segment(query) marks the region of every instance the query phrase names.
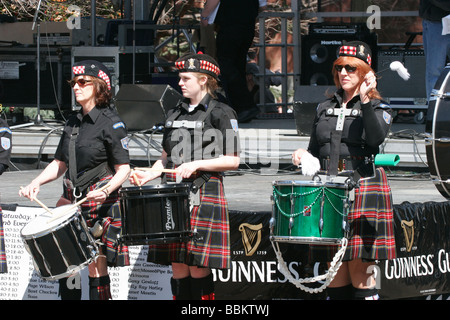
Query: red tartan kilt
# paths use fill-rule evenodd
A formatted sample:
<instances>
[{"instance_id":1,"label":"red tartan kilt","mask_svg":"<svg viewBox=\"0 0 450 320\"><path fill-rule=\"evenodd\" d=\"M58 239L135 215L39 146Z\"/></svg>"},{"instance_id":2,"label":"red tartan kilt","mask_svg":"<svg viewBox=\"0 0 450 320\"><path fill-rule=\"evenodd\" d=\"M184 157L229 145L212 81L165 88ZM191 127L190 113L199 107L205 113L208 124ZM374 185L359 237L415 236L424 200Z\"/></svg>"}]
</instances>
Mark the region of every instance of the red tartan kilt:
<instances>
[{"instance_id":1,"label":"red tartan kilt","mask_svg":"<svg viewBox=\"0 0 450 320\"><path fill-rule=\"evenodd\" d=\"M375 260L386 260L395 259L396 253L393 219L393 207L391 190L383 167L376 170L376 177L366 180L361 183L360 187L355 190L355 200L349 212L348 219L350 226L350 232L348 244L343 260L346 261L360 258L361 259L370 261ZM311 261L331 261L339 247L335 246L319 246L315 245L310 247Z\"/></svg>"}]
</instances>

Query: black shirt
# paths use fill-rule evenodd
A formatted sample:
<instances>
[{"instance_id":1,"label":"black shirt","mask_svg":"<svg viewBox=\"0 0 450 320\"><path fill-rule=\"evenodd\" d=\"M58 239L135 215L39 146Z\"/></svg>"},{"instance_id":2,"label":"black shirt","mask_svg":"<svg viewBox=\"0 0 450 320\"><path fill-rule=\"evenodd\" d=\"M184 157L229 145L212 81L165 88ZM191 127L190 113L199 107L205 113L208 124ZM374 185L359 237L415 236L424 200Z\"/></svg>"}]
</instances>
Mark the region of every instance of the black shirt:
<instances>
[{"instance_id":1,"label":"black shirt","mask_svg":"<svg viewBox=\"0 0 450 320\"><path fill-rule=\"evenodd\" d=\"M342 133L340 151L340 157L356 157L376 155L379 151L379 147L384 141L389 131L392 121L392 110L389 105L379 100L373 100L366 104L362 104L358 95L348 102L346 108L352 110L351 114L345 117ZM341 108L342 100L342 90L338 90L333 97L320 104L317 109L310 141L308 149L313 156L324 159L330 156L331 138L331 133L336 127L338 117L332 112L336 108Z\"/></svg>"},{"instance_id":2,"label":"black shirt","mask_svg":"<svg viewBox=\"0 0 450 320\"><path fill-rule=\"evenodd\" d=\"M55 159L65 162L69 169L69 144L72 131L75 124L80 126L79 134L76 143L76 155L77 171L79 175L87 170L94 168L106 161L112 170L115 165L129 163L128 139L125 125L114 110L110 108L100 108L94 107L90 112L83 117L81 111L67 120L62 136L55 154Z\"/></svg>"},{"instance_id":3,"label":"black shirt","mask_svg":"<svg viewBox=\"0 0 450 320\"><path fill-rule=\"evenodd\" d=\"M212 102L211 95L206 95L195 109L190 112L188 102L184 101L168 112L167 120L174 118L174 113L179 114L174 119L179 123L185 120L187 125L177 128L168 126L166 120L166 126L163 138L163 147L168 156L168 160L178 165L182 163L189 162L196 160L216 158L222 155L238 155L240 151L240 142L238 132L238 124L236 114L234 110L226 104L216 101ZM198 129L190 128L196 121L204 115L211 103L215 104L204 121L203 127Z\"/></svg>"}]
</instances>

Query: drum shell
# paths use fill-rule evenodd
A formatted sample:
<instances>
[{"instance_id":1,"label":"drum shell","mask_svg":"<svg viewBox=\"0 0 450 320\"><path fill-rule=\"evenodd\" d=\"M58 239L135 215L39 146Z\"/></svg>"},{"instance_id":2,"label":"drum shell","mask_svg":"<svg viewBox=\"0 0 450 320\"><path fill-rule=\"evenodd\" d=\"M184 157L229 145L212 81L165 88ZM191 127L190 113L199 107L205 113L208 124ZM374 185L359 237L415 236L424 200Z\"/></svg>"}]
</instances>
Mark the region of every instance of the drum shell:
<instances>
[{"instance_id":1,"label":"drum shell","mask_svg":"<svg viewBox=\"0 0 450 320\"><path fill-rule=\"evenodd\" d=\"M335 243L339 243L344 236L344 223L346 218L344 208L345 203L348 198L348 190L346 186L339 184L331 184L309 181L282 181L273 183L273 186L279 192L274 192L273 197L278 197L278 199L274 199L273 212L273 227L272 229L273 239L286 242L326 244ZM293 194L302 196L294 196L295 201L292 204L290 196L282 197L276 195L279 193L283 195L288 195ZM321 231L321 209L323 206L323 226ZM325 195L324 200L322 204L322 195Z\"/></svg>"},{"instance_id":2,"label":"drum shell","mask_svg":"<svg viewBox=\"0 0 450 320\"><path fill-rule=\"evenodd\" d=\"M177 184L162 184L150 186L134 187L122 188L119 193L122 217L122 232L121 241L128 245L141 245L153 243L165 243L186 241L191 232L190 227L190 207L189 209L190 184L184 183Z\"/></svg>"},{"instance_id":3,"label":"drum shell","mask_svg":"<svg viewBox=\"0 0 450 320\"><path fill-rule=\"evenodd\" d=\"M445 198L450 199L450 184L446 181L450 181L450 152L450 66L447 66L444 70L436 83L430 98L427 115L425 130L426 134L425 147L430 174L433 182L438 190Z\"/></svg>"},{"instance_id":4,"label":"drum shell","mask_svg":"<svg viewBox=\"0 0 450 320\"><path fill-rule=\"evenodd\" d=\"M98 247L90 233L86 223L80 211L76 209L65 216L64 221L56 226L50 226L46 228L45 224L51 220L52 216L47 213L41 215L32 220L22 229L21 234L22 240L27 250L32 257L35 268L40 277L46 280L55 280L71 276L81 270L94 260L98 253ZM43 229L33 234L28 233L24 233L25 228L39 223L43 225ZM61 209L68 209L64 205ZM58 214L55 210L52 214Z\"/></svg>"}]
</instances>

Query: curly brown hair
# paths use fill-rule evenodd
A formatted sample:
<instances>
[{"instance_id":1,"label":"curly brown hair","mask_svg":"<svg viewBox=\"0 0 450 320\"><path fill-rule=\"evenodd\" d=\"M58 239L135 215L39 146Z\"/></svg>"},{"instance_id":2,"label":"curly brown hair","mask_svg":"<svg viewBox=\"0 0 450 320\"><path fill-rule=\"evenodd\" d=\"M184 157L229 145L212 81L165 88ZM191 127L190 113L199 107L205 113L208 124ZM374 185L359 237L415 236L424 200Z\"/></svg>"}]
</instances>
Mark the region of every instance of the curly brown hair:
<instances>
[{"instance_id":1,"label":"curly brown hair","mask_svg":"<svg viewBox=\"0 0 450 320\"><path fill-rule=\"evenodd\" d=\"M97 106L100 107L107 107L111 104L110 103L112 97L112 94L107 85L105 81L95 77L91 77L89 76L93 82L94 88L95 101Z\"/></svg>"},{"instance_id":2,"label":"curly brown hair","mask_svg":"<svg viewBox=\"0 0 450 320\"><path fill-rule=\"evenodd\" d=\"M75 80L79 78L81 78L92 81L93 87L93 94L94 92L95 102L96 106L101 108L104 107L108 107L110 104L112 98L112 94L110 90L109 91L108 86L105 81L96 77L91 76L87 75L82 75L74 78L73 80ZM72 81L68 81L70 85L70 83Z\"/></svg>"}]
</instances>

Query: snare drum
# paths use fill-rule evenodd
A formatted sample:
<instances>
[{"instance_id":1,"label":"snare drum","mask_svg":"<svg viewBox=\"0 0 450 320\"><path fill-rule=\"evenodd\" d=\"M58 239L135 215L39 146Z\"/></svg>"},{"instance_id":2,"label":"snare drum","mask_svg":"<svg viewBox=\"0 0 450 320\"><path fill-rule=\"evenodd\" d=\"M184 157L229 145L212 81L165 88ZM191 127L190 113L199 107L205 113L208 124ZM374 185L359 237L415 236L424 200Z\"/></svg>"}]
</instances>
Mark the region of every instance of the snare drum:
<instances>
[{"instance_id":1,"label":"snare drum","mask_svg":"<svg viewBox=\"0 0 450 320\"><path fill-rule=\"evenodd\" d=\"M85 220L78 207L70 209L72 205L66 205L52 209L52 215L46 211L29 222L21 231L21 236L26 249L32 257L35 269L41 278L48 280L55 280L68 277L80 271L94 260L97 256L99 252L98 246L90 233Z\"/></svg>"},{"instance_id":2,"label":"snare drum","mask_svg":"<svg viewBox=\"0 0 450 320\"><path fill-rule=\"evenodd\" d=\"M162 243L187 242L191 234L190 225L190 209L189 204L190 188L190 184L184 183L177 184L164 184L148 186L123 188L119 191L122 216L122 232L121 241L128 245L140 245Z\"/></svg>"},{"instance_id":3,"label":"snare drum","mask_svg":"<svg viewBox=\"0 0 450 320\"><path fill-rule=\"evenodd\" d=\"M277 181L273 183L273 193L272 197L273 205L271 225L271 240L281 242L287 242L303 244L321 244L325 245L340 244L345 234L347 214L349 207L348 187L344 184L312 181Z\"/></svg>"},{"instance_id":4,"label":"snare drum","mask_svg":"<svg viewBox=\"0 0 450 320\"><path fill-rule=\"evenodd\" d=\"M450 165L450 154L449 150L450 146L450 66L447 66L441 74L431 94L427 114L425 130L426 134L425 143L426 153L431 177L433 182L438 190L445 198L450 199Z\"/></svg>"}]
</instances>

